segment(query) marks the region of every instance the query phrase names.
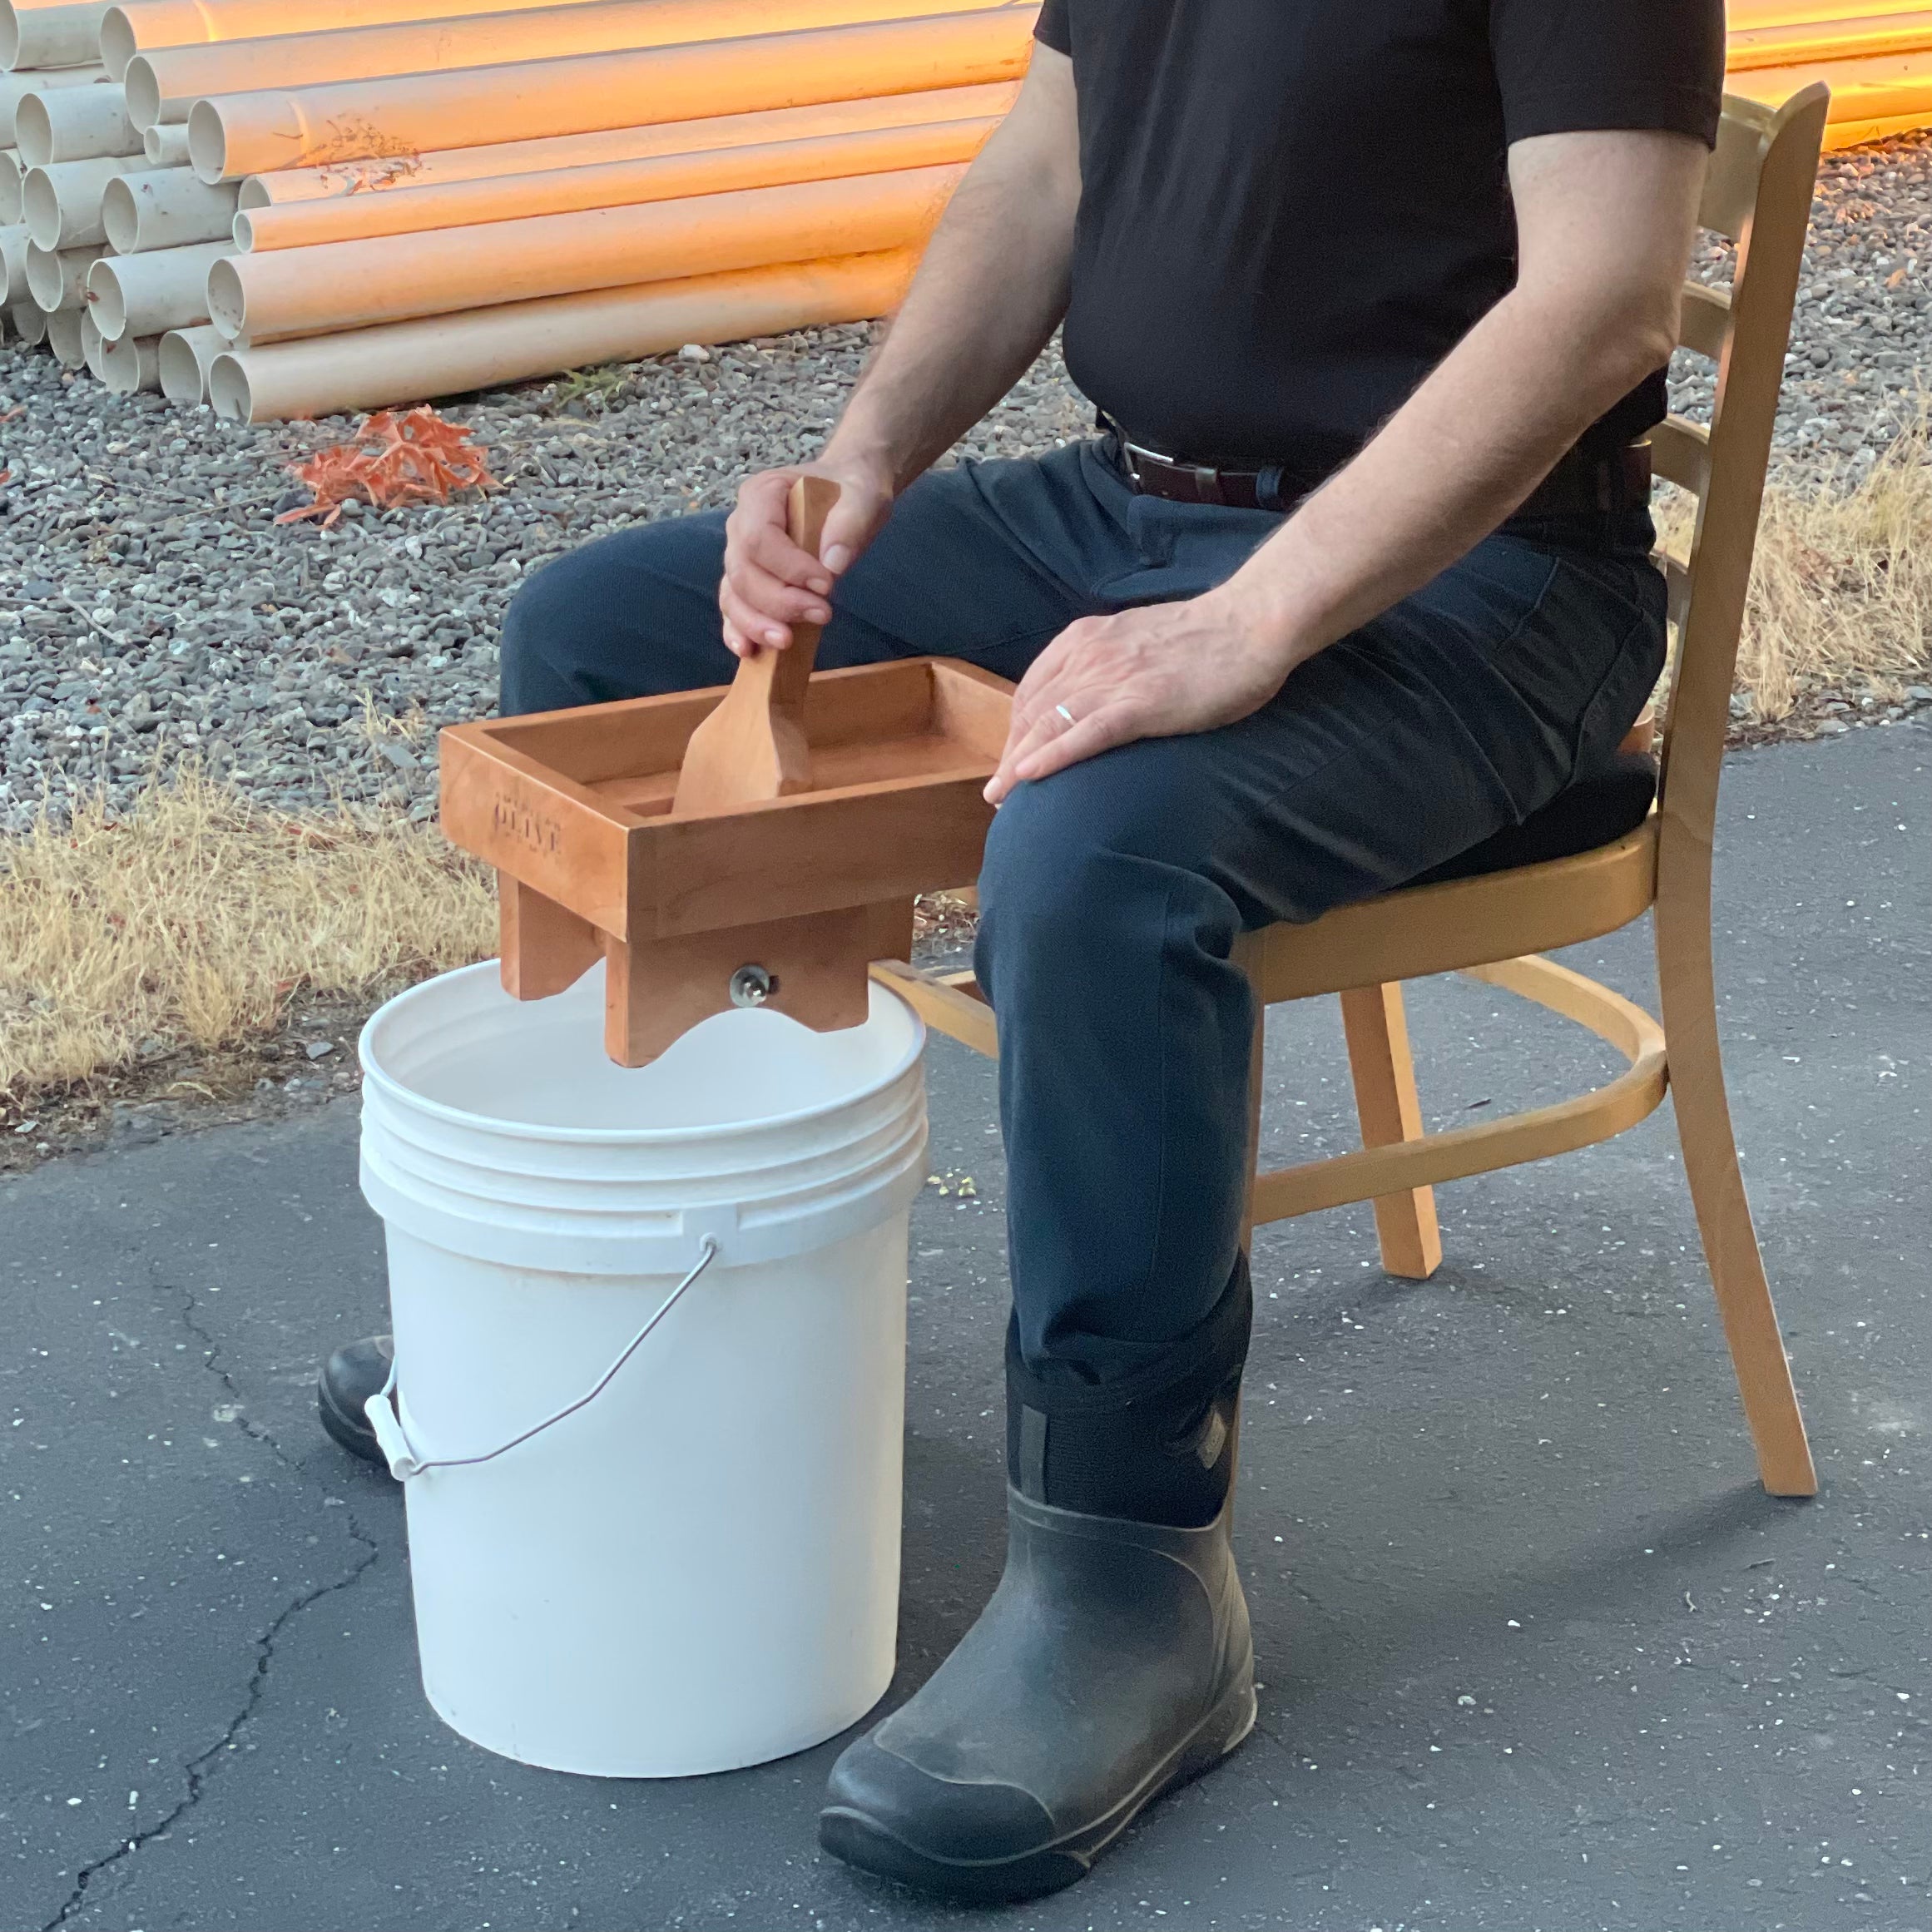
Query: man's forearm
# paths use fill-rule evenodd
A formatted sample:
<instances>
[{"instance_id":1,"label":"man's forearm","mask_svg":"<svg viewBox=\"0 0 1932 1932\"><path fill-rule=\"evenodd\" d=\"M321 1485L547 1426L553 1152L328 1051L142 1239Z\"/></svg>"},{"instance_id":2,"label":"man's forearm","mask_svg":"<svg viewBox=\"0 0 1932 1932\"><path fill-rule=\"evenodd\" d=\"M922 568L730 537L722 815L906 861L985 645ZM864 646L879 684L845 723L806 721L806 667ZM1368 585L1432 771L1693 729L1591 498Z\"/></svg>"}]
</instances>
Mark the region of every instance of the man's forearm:
<instances>
[{"instance_id":1,"label":"man's forearm","mask_svg":"<svg viewBox=\"0 0 1932 1932\"><path fill-rule=\"evenodd\" d=\"M1296 662L1368 622L1454 563L1512 513L1593 420L1646 373L1622 356L1600 357L1597 366L1608 373L1593 383L1579 364L1574 317L1554 319L1512 296L1490 312L1351 463L1307 502L1226 587L1253 608Z\"/></svg>"},{"instance_id":2,"label":"man's forearm","mask_svg":"<svg viewBox=\"0 0 1932 1932\"><path fill-rule=\"evenodd\" d=\"M1448 567L1507 519L1588 426L1670 356L1705 163L1696 145L1678 136L1627 134L1552 136L1511 157L1525 260L1518 288L1484 316L1350 464L1318 492L1225 587L1248 621L1279 644L1288 667L1365 623ZM1592 211L1605 230L1593 235L1578 211Z\"/></svg>"},{"instance_id":3,"label":"man's forearm","mask_svg":"<svg viewBox=\"0 0 1932 1932\"><path fill-rule=\"evenodd\" d=\"M1070 79L1050 66L1065 59L1043 48L1008 125L997 131L952 199L929 244L907 300L827 444L826 454L884 462L899 488L919 475L1003 396L1038 355L1064 313L1078 190Z\"/></svg>"}]
</instances>

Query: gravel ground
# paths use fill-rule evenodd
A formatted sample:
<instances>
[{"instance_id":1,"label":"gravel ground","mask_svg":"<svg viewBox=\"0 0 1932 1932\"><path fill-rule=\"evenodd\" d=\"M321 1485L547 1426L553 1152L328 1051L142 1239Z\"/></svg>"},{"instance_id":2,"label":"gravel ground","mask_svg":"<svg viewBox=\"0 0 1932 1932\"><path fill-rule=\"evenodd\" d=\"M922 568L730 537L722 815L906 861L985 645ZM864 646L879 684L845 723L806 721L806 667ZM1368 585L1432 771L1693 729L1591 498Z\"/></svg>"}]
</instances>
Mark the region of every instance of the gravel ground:
<instances>
[{"instance_id":1,"label":"gravel ground","mask_svg":"<svg viewBox=\"0 0 1932 1932\"><path fill-rule=\"evenodd\" d=\"M333 533L272 522L295 503L283 466L345 433L346 421L244 428L65 374L44 351L0 348L0 830L23 824L43 798L99 784L124 799L158 763L196 755L257 797L295 809L340 795L428 816L434 808L433 726L475 716L493 703L497 630L505 602L528 569L593 536L641 520L724 502L746 470L808 453L832 420L867 348L869 329L817 330L715 352L700 351L485 396L445 410L486 443L503 489L448 508L350 516ZM1817 207L1779 443L1786 459L1810 473L1827 463L1869 464L1932 367L1932 137L1915 137L1827 160ZM1089 414L1049 354L964 446L972 454L1015 453L1085 433ZM1687 376L1677 403L1695 414L1709 390ZM1702 270L1721 279L1725 260L1713 250Z\"/></svg>"}]
</instances>

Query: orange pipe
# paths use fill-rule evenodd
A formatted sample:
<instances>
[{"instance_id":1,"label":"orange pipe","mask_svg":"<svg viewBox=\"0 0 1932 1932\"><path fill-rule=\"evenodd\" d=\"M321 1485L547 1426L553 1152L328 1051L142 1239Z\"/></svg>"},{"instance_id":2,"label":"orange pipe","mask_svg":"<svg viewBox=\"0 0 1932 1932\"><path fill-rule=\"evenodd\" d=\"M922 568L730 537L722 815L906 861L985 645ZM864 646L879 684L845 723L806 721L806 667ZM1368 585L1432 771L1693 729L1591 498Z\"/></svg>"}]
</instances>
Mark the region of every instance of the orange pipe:
<instances>
[{"instance_id":1,"label":"orange pipe","mask_svg":"<svg viewBox=\"0 0 1932 1932\"><path fill-rule=\"evenodd\" d=\"M112 77L119 80L133 55L166 46L215 43L300 32L348 28L440 17L456 9L467 17L527 10L532 0L122 0L107 8L99 30L101 56Z\"/></svg>"},{"instance_id":2,"label":"orange pipe","mask_svg":"<svg viewBox=\"0 0 1932 1932\"><path fill-rule=\"evenodd\" d=\"M1814 62L1837 61L1902 52L1923 54L1920 66L1932 72L1932 10L1921 8L1890 12L1872 9L1851 17L1818 17L1813 0L1813 15L1801 21L1741 28L1734 23L1726 44L1726 67L1731 73Z\"/></svg>"},{"instance_id":3,"label":"orange pipe","mask_svg":"<svg viewBox=\"0 0 1932 1932\"><path fill-rule=\"evenodd\" d=\"M340 196L242 211L234 218L233 237L242 251L255 253L350 240L473 225L532 216L642 204L745 189L852 176L970 161L998 122L986 118L749 146L453 183L397 192ZM205 195L224 191L196 183Z\"/></svg>"},{"instance_id":4,"label":"orange pipe","mask_svg":"<svg viewBox=\"0 0 1932 1932\"><path fill-rule=\"evenodd\" d=\"M249 177L241 183L239 206L245 211L324 197L359 197L503 176L533 175L556 170L927 123L1003 116L1018 93L1016 83L999 83L936 89L880 97L433 151L414 158L370 159L315 168L289 169Z\"/></svg>"},{"instance_id":5,"label":"orange pipe","mask_svg":"<svg viewBox=\"0 0 1932 1932\"><path fill-rule=\"evenodd\" d=\"M229 335L257 344L526 299L919 245L929 233L965 167L956 165L726 193L236 256L215 261L208 271L209 319Z\"/></svg>"},{"instance_id":6,"label":"orange pipe","mask_svg":"<svg viewBox=\"0 0 1932 1932\"><path fill-rule=\"evenodd\" d=\"M334 82L747 37L906 17L909 0L580 0L580 3L535 7L477 18L458 17L321 32L280 32L271 37L161 49L134 57L124 75L131 118L137 128L184 121L196 98L280 87L306 87ZM968 12L1004 3L1004 0L931 0L934 12Z\"/></svg>"},{"instance_id":7,"label":"orange pipe","mask_svg":"<svg viewBox=\"0 0 1932 1932\"><path fill-rule=\"evenodd\" d=\"M1028 66L1035 7L1008 5L972 12L744 38L290 90L267 90L198 101L190 114L190 152L196 171L207 181L369 156L404 156L469 143L482 131L495 140L526 139L1021 77Z\"/></svg>"},{"instance_id":8,"label":"orange pipe","mask_svg":"<svg viewBox=\"0 0 1932 1932\"><path fill-rule=\"evenodd\" d=\"M218 354L210 370L210 396L218 414L252 422L369 409L479 389L567 369L664 354L690 342L714 344L878 316L901 300L916 262L916 251L899 251L805 262L538 300Z\"/></svg>"}]
</instances>

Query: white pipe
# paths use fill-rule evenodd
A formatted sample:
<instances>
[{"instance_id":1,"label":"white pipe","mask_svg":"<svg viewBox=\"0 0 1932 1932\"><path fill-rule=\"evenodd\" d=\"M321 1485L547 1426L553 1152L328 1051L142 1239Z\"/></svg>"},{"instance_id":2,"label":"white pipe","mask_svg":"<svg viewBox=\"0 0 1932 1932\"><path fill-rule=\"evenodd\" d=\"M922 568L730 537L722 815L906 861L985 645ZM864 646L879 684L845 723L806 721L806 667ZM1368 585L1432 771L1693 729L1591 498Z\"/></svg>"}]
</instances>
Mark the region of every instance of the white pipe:
<instances>
[{"instance_id":1,"label":"white pipe","mask_svg":"<svg viewBox=\"0 0 1932 1932\"><path fill-rule=\"evenodd\" d=\"M186 123L151 126L144 131L142 136L144 150L149 160L158 166L171 167L187 166L190 158Z\"/></svg>"},{"instance_id":2,"label":"white pipe","mask_svg":"<svg viewBox=\"0 0 1932 1932\"><path fill-rule=\"evenodd\" d=\"M104 345L99 374L111 394L125 395L141 390L154 390L159 388L159 337L125 335Z\"/></svg>"},{"instance_id":3,"label":"white pipe","mask_svg":"<svg viewBox=\"0 0 1932 1932\"><path fill-rule=\"evenodd\" d=\"M0 146L10 146L15 140L15 114L19 101L29 93L90 83L106 77L105 69L97 64L52 70L43 70L0 75Z\"/></svg>"},{"instance_id":4,"label":"white pipe","mask_svg":"<svg viewBox=\"0 0 1932 1932\"><path fill-rule=\"evenodd\" d=\"M181 167L130 174L107 183L102 192L101 216L104 238L117 253L124 255L227 238L232 232L238 191L236 184L204 185L190 168Z\"/></svg>"},{"instance_id":5,"label":"white pipe","mask_svg":"<svg viewBox=\"0 0 1932 1932\"><path fill-rule=\"evenodd\" d=\"M71 308L47 313L44 338L59 361L67 369L78 369L86 365L82 328L83 316L80 308Z\"/></svg>"},{"instance_id":6,"label":"white pipe","mask_svg":"<svg viewBox=\"0 0 1932 1932\"><path fill-rule=\"evenodd\" d=\"M79 309L85 301L85 279L92 265L107 251L100 246L85 246L62 251L44 250L30 240L26 256L27 285L32 299L49 313Z\"/></svg>"},{"instance_id":7,"label":"white pipe","mask_svg":"<svg viewBox=\"0 0 1932 1932\"><path fill-rule=\"evenodd\" d=\"M15 6L11 0L0 0L0 66L7 69L60 68L98 62L101 22L108 8L108 0L65 0L67 3Z\"/></svg>"},{"instance_id":8,"label":"white pipe","mask_svg":"<svg viewBox=\"0 0 1932 1932\"><path fill-rule=\"evenodd\" d=\"M21 164L17 149L10 146L0 150L0 221L9 225L20 222L22 213L22 186L25 171Z\"/></svg>"},{"instance_id":9,"label":"white pipe","mask_svg":"<svg viewBox=\"0 0 1932 1932\"><path fill-rule=\"evenodd\" d=\"M31 238L24 224L16 224L0 229L0 303L10 305L28 299L25 260Z\"/></svg>"},{"instance_id":10,"label":"white pipe","mask_svg":"<svg viewBox=\"0 0 1932 1932\"><path fill-rule=\"evenodd\" d=\"M109 184L128 172L144 171L150 166L143 156L126 156L61 162L28 170L22 181L22 217L34 241L42 248L60 250L109 240L103 222L103 196Z\"/></svg>"},{"instance_id":11,"label":"white pipe","mask_svg":"<svg viewBox=\"0 0 1932 1932\"><path fill-rule=\"evenodd\" d=\"M219 415L240 422L316 416L463 393L566 369L664 353L688 343L736 340L883 315L900 300L918 260L917 250L900 250L537 300L260 347L230 347L214 358L209 396Z\"/></svg>"},{"instance_id":12,"label":"white pipe","mask_svg":"<svg viewBox=\"0 0 1932 1932\"><path fill-rule=\"evenodd\" d=\"M211 325L202 324L189 329L166 332L159 338L157 369L161 391L167 399L193 407L207 400L210 368L216 355L228 350L232 346L223 334Z\"/></svg>"},{"instance_id":13,"label":"white pipe","mask_svg":"<svg viewBox=\"0 0 1932 1932\"><path fill-rule=\"evenodd\" d=\"M214 263L233 252L232 243L213 242L130 255L99 257L89 268L86 293L104 337L112 342L128 334L147 337L205 323L209 320L207 296L208 273Z\"/></svg>"},{"instance_id":14,"label":"white pipe","mask_svg":"<svg viewBox=\"0 0 1932 1932\"><path fill-rule=\"evenodd\" d=\"M28 297L10 303L8 309L8 320L13 330L24 345L37 345L45 341L47 331L46 314Z\"/></svg>"},{"instance_id":15,"label":"white pipe","mask_svg":"<svg viewBox=\"0 0 1932 1932\"><path fill-rule=\"evenodd\" d=\"M21 99L16 111L16 142L23 166L43 166L56 161L143 153L141 137L126 116L124 90L108 82L48 94L33 93Z\"/></svg>"},{"instance_id":16,"label":"white pipe","mask_svg":"<svg viewBox=\"0 0 1932 1932\"><path fill-rule=\"evenodd\" d=\"M90 310L84 306L81 311L81 334L83 364L97 379L104 379L102 357L105 344Z\"/></svg>"}]
</instances>

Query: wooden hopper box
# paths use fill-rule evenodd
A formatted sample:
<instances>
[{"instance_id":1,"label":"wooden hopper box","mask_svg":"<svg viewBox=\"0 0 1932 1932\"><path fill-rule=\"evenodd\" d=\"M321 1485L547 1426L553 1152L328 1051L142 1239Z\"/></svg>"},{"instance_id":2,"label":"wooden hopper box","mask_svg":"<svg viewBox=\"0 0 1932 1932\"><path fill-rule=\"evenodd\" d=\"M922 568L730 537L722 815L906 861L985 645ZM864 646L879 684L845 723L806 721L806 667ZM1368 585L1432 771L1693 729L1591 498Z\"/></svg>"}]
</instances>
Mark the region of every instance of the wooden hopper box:
<instances>
[{"instance_id":1,"label":"wooden hopper box","mask_svg":"<svg viewBox=\"0 0 1932 1932\"><path fill-rule=\"evenodd\" d=\"M496 867L501 881L503 983L516 998L541 998L569 986L602 955L607 963L606 1049L621 1065L644 1065L696 1022L736 1004L766 1004L821 1031L859 1023L867 1014L869 963L909 955L914 894L976 879L992 810L981 795L1006 741L1012 687L1003 680L953 660L915 659L807 676L812 640L802 637L790 651L747 661L736 686L451 727L441 733L442 825L453 842ZM673 806L693 733L744 690L762 663L765 689L752 695L784 770L767 775L766 795L734 804ZM732 744L733 770L756 765ZM795 686L790 696L768 689L775 677Z\"/></svg>"}]
</instances>

